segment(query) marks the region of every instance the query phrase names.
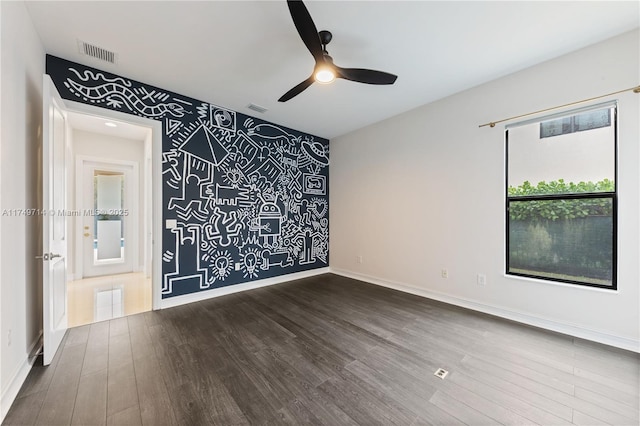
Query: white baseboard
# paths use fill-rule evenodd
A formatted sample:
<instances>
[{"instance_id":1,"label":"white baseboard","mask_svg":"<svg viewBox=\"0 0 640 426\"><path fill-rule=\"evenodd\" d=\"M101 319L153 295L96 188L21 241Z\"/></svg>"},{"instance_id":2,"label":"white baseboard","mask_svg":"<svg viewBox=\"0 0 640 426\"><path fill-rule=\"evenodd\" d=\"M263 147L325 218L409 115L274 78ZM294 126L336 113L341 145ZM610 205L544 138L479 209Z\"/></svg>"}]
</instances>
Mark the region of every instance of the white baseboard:
<instances>
[{"instance_id":1,"label":"white baseboard","mask_svg":"<svg viewBox=\"0 0 640 426\"><path fill-rule=\"evenodd\" d=\"M38 352L40 341L41 343L42 333L30 346L27 355L15 372L8 385L2 391L0 398L0 423L3 422L11 406L15 400L30 371L37 357L31 355Z\"/></svg>"},{"instance_id":2,"label":"white baseboard","mask_svg":"<svg viewBox=\"0 0 640 426\"><path fill-rule=\"evenodd\" d=\"M168 308L222 296L230 294L273 285L304 278L329 273L329 267L325 267L307 271L299 272L261 280L253 281L245 283L227 286L215 289L203 291L186 295L162 299L160 309Z\"/></svg>"},{"instance_id":3,"label":"white baseboard","mask_svg":"<svg viewBox=\"0 0 640 426\"><path fill-rule=\"evenodd\" d=\"M481 312L517 322L576 337L635 352L640 354L640 341L619 336L608 333L550 319L474 301L424 289L420 289L403 283L391 281L367 275L331 267L330 272L335 274L412 294Z\"/></svg>"}]
</instances>

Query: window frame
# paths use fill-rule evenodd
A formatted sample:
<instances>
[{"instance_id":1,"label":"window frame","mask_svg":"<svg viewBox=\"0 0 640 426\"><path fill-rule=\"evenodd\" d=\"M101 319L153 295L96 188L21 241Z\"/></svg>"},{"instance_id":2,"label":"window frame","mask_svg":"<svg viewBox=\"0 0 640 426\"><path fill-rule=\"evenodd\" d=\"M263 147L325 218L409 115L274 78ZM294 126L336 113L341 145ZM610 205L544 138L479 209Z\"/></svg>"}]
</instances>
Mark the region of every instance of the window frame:
<instances>
[{"instance_id":1,"label":"window frame","mask_svg":"<svg viewBox=\"0 0 640 426\"><path fill-rule=\"evenodd\" d=\"M555 283L571 284L579 286L592 287L615 291L618 290L617 276L618 262L618 163L618 102L610 102L603 104L595 105L548 116L541 117L505 127L505 253L505 275L529 278ZM611 120L614 136L613 144L614 154L614 192L608 192L552 194L518 196L509 196L509 129L515 127L549 120L558 117L576 115L583 111L594 110L606 107L610 108L612 115ZM510 219L509 215L511 202L582 199L604 199L611 199L612 207L612 258L612 268L611 285L605 285L574 280L548 277L544 276L510 271Z\"/></svg>"}]
</instances>

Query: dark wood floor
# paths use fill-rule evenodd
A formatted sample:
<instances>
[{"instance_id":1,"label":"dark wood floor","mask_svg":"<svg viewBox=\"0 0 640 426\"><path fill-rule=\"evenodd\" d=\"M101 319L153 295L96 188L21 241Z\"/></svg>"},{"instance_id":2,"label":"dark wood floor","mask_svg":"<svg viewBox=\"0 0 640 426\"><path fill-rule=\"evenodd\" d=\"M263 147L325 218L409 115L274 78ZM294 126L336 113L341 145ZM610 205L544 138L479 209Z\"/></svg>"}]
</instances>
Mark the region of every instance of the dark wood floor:
<instances>
[{"instance_id":1,"label":"dark wood floor","mask_svg":"<svg viewBox=\"0 0 640 426\"><path fill-rule=\"evenodd\" d=\"M334 275L325 275L182 306L70 329L51 366L33 368L3 424L12 425L96 425L321 424L334 425L513 424L540 425L584 424L639 425L639 355L526 326ZM438 367L450 372L444 381L432 375Z\"/></svg>"}]
</instances>

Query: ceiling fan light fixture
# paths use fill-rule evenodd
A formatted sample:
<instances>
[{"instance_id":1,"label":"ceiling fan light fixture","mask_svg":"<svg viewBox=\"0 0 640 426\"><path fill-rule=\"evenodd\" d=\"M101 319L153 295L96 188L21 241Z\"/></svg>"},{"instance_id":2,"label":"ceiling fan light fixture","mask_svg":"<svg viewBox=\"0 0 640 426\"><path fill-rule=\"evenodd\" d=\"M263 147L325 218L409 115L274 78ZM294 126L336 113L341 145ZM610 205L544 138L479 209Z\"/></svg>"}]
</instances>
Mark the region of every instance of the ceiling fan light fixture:
<instances>
[{"instance_id":1,"label":"ceiling fan light fixture","mask_svg":"<svg viewBox=\"0 0 640 426\"><path fill-rule=\"evenodd\" d=\"M303 1L299 0L286 0L294 24L300 37L314 59L315 65L312 75L291 89L278 99L278 102L285 102L300 94L314 83L328 84L339 78L356 82L375 85L391 85L396 81L397 76L386 72L359 68L344 68L334 65L333 59L329 54L326 47L332 40L332 33L326 30L318 31Z\"/></svg>"},{"instance_id":2,"label":"ceiling fan light fixture","mask_svg":"<svg viewBox=\"0 0 640 426\"><path fill-rule=\"evenodd\" d=\"M315 81L322 84L328 84L334 81L336 76L335 77L335 73L331 68L327 67L324 67L319 69L315 72L314 77Z\"/></svg>"}]
</instances>

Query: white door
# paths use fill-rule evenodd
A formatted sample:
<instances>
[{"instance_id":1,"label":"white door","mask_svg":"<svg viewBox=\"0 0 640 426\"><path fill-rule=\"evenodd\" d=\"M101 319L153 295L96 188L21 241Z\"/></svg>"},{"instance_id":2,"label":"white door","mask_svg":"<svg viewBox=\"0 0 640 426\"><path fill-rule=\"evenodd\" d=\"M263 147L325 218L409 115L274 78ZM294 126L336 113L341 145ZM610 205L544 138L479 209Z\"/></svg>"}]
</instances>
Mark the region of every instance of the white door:
<instances>
[{"instance_id":1,"label":"white door","mask_svg":"<svg viewBox=\"0 0 640 426\"><path fill-rule=\"evenodd\" d=\"M49 76L44 74L43 83L43 120L42 175L43 183L42 190L43 222L43 252L42 256L43 274L43 365L50 364L62 340L67 328L67 308L66 285L67 254L66 217L62 212L66 209L66 115L62 99Z\"/></svg>"},{"instance_id":2,"label":"white door","mask_svg":"<svg viewBox=\"0 0 640 426\"><path fill-rule=\"evenodd\" d=\"M119 274L133 272L139 250L137 234L137 209L132 205L137 196L137 168L132 165L82 160L82 194L80 203L84 212L92 212L92 214L84 214L82 220L82 277L88 277Z\"/></svg>"}]
</instances>

